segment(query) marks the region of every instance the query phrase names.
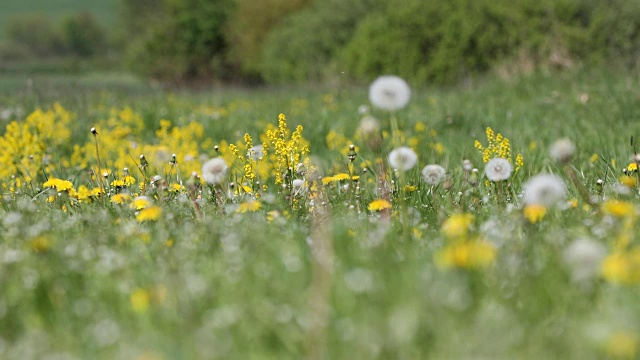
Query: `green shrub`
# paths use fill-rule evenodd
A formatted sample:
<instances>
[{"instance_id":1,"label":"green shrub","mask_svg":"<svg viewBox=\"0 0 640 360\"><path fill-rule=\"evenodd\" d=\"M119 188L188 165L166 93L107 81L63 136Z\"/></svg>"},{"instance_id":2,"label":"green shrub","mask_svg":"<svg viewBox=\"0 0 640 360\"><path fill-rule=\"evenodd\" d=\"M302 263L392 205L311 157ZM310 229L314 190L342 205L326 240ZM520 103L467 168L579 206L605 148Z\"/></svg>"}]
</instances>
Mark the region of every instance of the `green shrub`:
<instances>
[{"instance_id":1,"label":"green shrub","mask_svg":"<svg viewBox=\"0 0 640 360\"><path fill-rule=\"evenodd\" d=\"M259 77L260 67L262 63L262 42L271 29L275 27L290 14L296 12L308 4L311 0L264 0L260 1L250 0L235 0L235 8L228 21L226 32L226 36L229 45L227 57L236 70L240 71L243 77L254 78Z\"/></svg>"},{"instance_id":2,"label":"green shrub","mask_svg":"<svg viewBox=\"0 0 640 360\"><path fill-rule=\"evenodd\" d=\"M314 2L311 6L292 15L286 19L266 37L263 49L262 73L265 79L272 82L318 80L325 78L336 69L335 56L345 43L349 41L358 23L369 12L376 8L380 2L375 0L320 0Z\"/></svg>"},{"instance_id":3,"label":"green shrub","mask_svg":"<svg viewBox=\"0 0 640 360\"><path fill-rule=\"evenodd\" d=\"M128 63L131 69L139 74L160 80L179 83L187 81L208 81L227 78L231 75L226 70L225 56L227 48L227 43L222 32L232 5L232 0L167 0L161 9L165 12L159 14L142 34L132 41L128 50Z\"/></svg>"},{"instance_id":4,"label":"green shrub","mask_svg":"<svg viewBox=\"0 0 640 360\"><path fill-rule=\"evenodd\" d=\"M63 40L59 32L52 24L48 18L41 14L29 14L11 18L6 25L5 32L7 41L17 44L22 47L26 48L31 55L41 57L65 55L66 51Z\"/></svg>"},{"instance_id":5,"label":"green shrub","mask_svg":"<svg viewBox=\"0 0 640 360\"><path fill-rule=\"evenodd\" d=\"M62 23L62 32L67 49L73 54L85 58L91 57L98 54L104 50L106 45L106 39L104 31L98 24L90 13L85 12L73 15L65 18Z\"/></svg>"}]
</instances>

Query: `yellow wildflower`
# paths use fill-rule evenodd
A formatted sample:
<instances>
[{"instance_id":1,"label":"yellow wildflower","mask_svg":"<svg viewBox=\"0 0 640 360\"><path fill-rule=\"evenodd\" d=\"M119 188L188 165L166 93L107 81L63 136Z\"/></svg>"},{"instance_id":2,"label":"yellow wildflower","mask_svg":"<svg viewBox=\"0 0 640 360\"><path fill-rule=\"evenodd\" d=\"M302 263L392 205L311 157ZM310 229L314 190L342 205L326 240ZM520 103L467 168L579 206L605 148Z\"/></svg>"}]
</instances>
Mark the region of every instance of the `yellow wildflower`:
<instances>
[{"instance_id":1,"label":"yellow wildflower","mask_svg":"<svg viewBox=\"0 0 640 360\"><path fill-rule=\"evenodd\" d=\"M125 186L125 184L123 180L113 180L110 185L113 187L121 188Z\"/></svg>"},{"instance_id":2,"label":"yellow wildflower","mask_svg":"<svg viewBox=\"0 0 640 360\"><path fill-rule=\"evenodd\" d=\"M547 210L545 206L537 204L531 204L524 207L523 211L523 215L526 220L533 224L539 222L543 219L546 214Z\"/></svg>"},{"instance_id":3,"label":"yellow wildflower","mask_svg":"<svg viewBox=\"0 0 640 360\"><path fill-rule=\"evenodd\" d=\"M639 337L637 333L629 331L614 331L609 336L607 340L606 347L607 353L614 358L627 359L632 359L636 358L639 350L640 350Z\"/></svg>"},{"instance_id":4,"label":"yellow wildflower","mask_svg":"<svg viewBox=\"0 0 640 360\"><path fill-rule=\"evenodd\" d=\"M128 194L122 193L120 194L116 194L112 196L110 200L112 203L119 204L123 204L128 201L131 200L131 196Z\"/></svg>"},{"instance_id":5,"label":"yellow wildflower","mask_svg":"<svg viewBox=\"0 0 640 360\"><path fill-rule=\"evenodd\" d=\"M619 218L636 215L636 211L634 205L630 202L614 200L608 200L601 204L601 210L605 213Z\"/></svg>"},{"instance_id":6,"label":"yellow wildflower","mask_svg":"<svg viewBox=\"0 0 640 360\"><path fill-rule=\"evenodd\" d=\"M379 199L372 201L368 206L368 210L371 211L381 211L387 209L391 209L392 207L391 203L384 199Z\"/></svg>"},{"instance_id":7,"label":"yellow wildflower","mask_svg":"<svg viewBox=\"0 0 640 360\"><path fill-rule=\"evenodd\" d=\"M158 206L151 206L141 209L136 216L136 220L140 222L149 221L154 221L159 219L162 213L162 208Z\"/></svg>"},{"instance_id":8,"label":"yellow wildflower","mask_svg":"<svg viewBox=\"0 0 640 360\"><path fill-rule=\"evenodd\" d=\"M640 249L636 248L626 252L618 251L606 257L601 264L601 272L603 277L607 280L613 283L624 284L640 283Z\"/></svg>"},{"instance_id":9,"label":"yellow wildflower","mask_svg":"<svg viewBox=\"0 0 640 360\"><path fill-rule=\"evenodd\" d=\"M151 205L151 201L148 197L144 196L140 196L135 198L131 204L131 208L137 210L141 210Z\"/></svg>"},{"instance_id":10,"label":"yellow wildflower","mask_svg":"<svg viewBox=\"0 0 640 360\"><path fill-rule=\"evenodd\" d=\"M436 253L435 258L436 266L441 269L453 268L473 269L477 269L486 267L492 264L496 256L496 251L493 245L484 241L478 240L469 241L453 244L447 246Z\"/></svg>"},{"instance_id":11,"label":"yellow wildflower","mask_svg":"<svg viewBox=\"0 0 640 360\"><path fill-rule=\"evenodd\" d=\"M637 183L637 179L634 177L626 175L622 175L624 176L620 176L619 179L618 179L620 183L628 187L635 187Z\"/></svg>"},{"instance_id":12,"label":"yellow wildflower","mask_svg":"<svg viewBox=\"0 0 640 360\"><path fill-rule=\"evenodd\" d=\"M51 242L48 237L42 236L40 236L35 238L30 241L30 245L32 250L39 253L47 251L51 246Z\"/></svg>"},{"instance_id":13,"label":"yellow wildflower","mask_svg":"<svg viewBox=\"0 0 640 360\"><path fill-rule=\"evenodd\" d=\"M470 214L464 213L459 213L453 215L446 220L442 225L441 230L448 238L453 239L458 239L466 237L469 229L474 220L474 216Z\"/></svg>"},{"instance_id":14,"label":"yellow wildflower","mask_svg":"<svg viewBox=\"0 0 640 360\"><path fill-rule=\"evenodd\" d=\"M150 303L150 295L148 290L144 289L138 289L130 294L130 301L131 307L135 312L139 313L143 313L147 311L149 307Z\"/></svg>"},{"instance_id":15,"label":"yellow wildflower","mask_svg":"<svg viewBox=\"0 0 640 360\"><path fill-rule=\"evenodd\" d=\"M241 213L252 212L258 211L261 207L261 203L258 201L257 201L252 200L241 203L237 209L237 212Z\"/></svg>"},{"instance_id":16,"label":"yellow wildflower","mask_svg":"<svg viewBox=\"0 0 640 360\"><path fill-rule=\"evenodd\" d=\"M63 180L55 178L50 178L50 179L46 181L43 185L43 187L48 188L54 188L59 192L68 191L72 189L73 188L73 184L69 181L67 180Z\"/></svg>"}]
</instances>

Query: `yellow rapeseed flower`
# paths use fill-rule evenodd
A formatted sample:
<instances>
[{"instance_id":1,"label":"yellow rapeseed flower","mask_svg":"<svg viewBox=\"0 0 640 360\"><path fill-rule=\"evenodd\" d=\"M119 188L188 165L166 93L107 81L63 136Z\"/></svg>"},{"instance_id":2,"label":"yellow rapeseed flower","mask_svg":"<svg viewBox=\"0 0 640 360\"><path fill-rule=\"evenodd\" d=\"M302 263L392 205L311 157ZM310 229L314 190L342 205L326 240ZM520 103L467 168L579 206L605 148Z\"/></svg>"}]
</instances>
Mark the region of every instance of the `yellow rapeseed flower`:
<instances>
[{"instance_id":1,"label":"yellow rapeseed flower","mask_svg":"<svg viewBox=\"0 0 640 360\"><path fill-rule=\"evenodd\" d=\"M474 220L474 216L470 214L464 213L459 213L453 215L446 220L442 225L441 230L445 235L447 237L451 239L457 239L464 238L467 236L469 228Z\"/></svg>"},{"instance_id":2,"label":"yellow rapeseed flower","mask_svg":"<svg viewBox=\"0 0 640 360\"><path fill-rule=\"evenodd\" d=\"M371 211L381 211L387 209L391 209L392 207L391 203L388 201L384 199L379 199L372 201L368 206L368 210Z\"/></svg>"},{"instance_id":3,"label":"yellow rapeseed flower","mask_svg":"<svg viewBox=\"0 0 640 360\"><path fill-rule=\"evenodd\" d=\"M140 222L149 221L154 221L159 219L162 213L162 208L158 206L151 206L141 209L136 216L136 220Z\"/></svg>"},{"instance_id":4,"label":"yellow rapeseed flower","mask_svg":"<svg viewBox=\"0 0 640 360\"><path fill-rule=\"evenodd\" d=\"M523 211L523 215L526 220L533 224L539 222L543 219L546 214L547 210L545 206L537 204L531 204L524 207Z\"/></svg>"}]
</instances>

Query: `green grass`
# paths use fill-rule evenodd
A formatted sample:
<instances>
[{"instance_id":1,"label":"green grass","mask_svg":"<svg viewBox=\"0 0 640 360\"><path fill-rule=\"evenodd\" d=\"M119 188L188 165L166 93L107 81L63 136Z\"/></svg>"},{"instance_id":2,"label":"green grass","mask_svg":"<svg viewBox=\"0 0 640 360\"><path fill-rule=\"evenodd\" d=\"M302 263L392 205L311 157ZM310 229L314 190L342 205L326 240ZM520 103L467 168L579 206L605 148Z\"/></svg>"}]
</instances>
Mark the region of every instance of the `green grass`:
<instances>
[{"instance_id":1,"label":"green grass","mask_svg":"<svg viewBox=\"0 0 640 360\"><path fill-rule=\"evenodd\" d=\"M86 11L92 13L99 22L104 26L108 27L116 20L117 8L119 0L50 0L17 1L11 0L1 0L0 5L0 38L1 40L5 35L4 30L8 21L12 18L34 13L43 14L55 24L65 16L68 15Z\"/></svg>"},{"instance_id":2,"label":"green grass","mask_svg":"<svg viewBox=\"0 0 640 360\"><path fill-rule=\"evenodd\" d=\"M629 137L640 136L639 75L595 69L560 73L540 73L506 81L488 78L466 87L414 89L409 106L396 114L400 129L410 138L418 135L413 126L422 121L437 134L417 142L418 167L394 179L395 183L416 185L416 192L388 194L395 207L388 218L366 209L370 201L379 197L377 167L361 175L361 190L319 185L321 195L302 194L296 197L301 208L293 208L287 191L269 181L270 189L262 194L260 211L244 213L235 212L251 195L217 197L205 186L198 202L204 218L200 220L186 190L181 196L149 189L149 194L164 211L157 222L137 223L133 209L98 200L84 204L42 189L45 173L34 175L35 182L12 195L7 187L0 208L0 358L42 357L68 353L80 358L189 358L292 359L307 358L348 359L466 359L576 359L637 358L640 338L637 283L616 284L598 272L584 281L572 281L572 268L564 254L575 239L589 238L610 253L631 253L640 240L635 230L640 204L636 188L627 195L615 193L617 181L634 150ZM224 87L199 91L159 89L121 74L97 74L77 77L33 77L31 85L19 77L0 79L0 109L12 112L1 124L23 119L38 107L49 108L57 101L73 113L70 142L48 150L55 165L45 175L69 179L75 186L97 184L78 163L65 168L62 160L70 157L72 144L94 144L89 129L98 125L98 141L105 150L110 142L103 131L107 117L124 124L110 109L130 107L143 121L145 129L126 138L154 142L161 118L183 127L193 121L202 122L206 139L234 142L251 133L255 144L265 124L277 124L278 113L286 113L290 129L300 123L319 171L326 176L349 170L349 160L339 152L349 143L333 150L324 139L332 131L351 139L359 148L356 170L364 159L385 158L394 145L386 140L378 151L353 138L359 121L358 106L368 103L366 87L248 89ZM501 198L493 186L475 185L463 179L462 159L470 159L483 175L482 157L473 146L476 139L486 144L485 129L489 126L510 139L514 154L521 152L526 165L505 184ZM489 267L475 270L438 268L435 257L452 242L440 228L448 217L461 211L475 215L469 233L496 245L496 259ZM579 205L550 208L541 223L530 224L523 219L522 184L538 172L558 173L568 185L567 201L575 198ZM636 213L620 219L581 198L562 166L549 159L548 146L561 137L569 137L578 147L570 166L597 203L610 199L629 201ZM421 180L420 169L431 162L446 167L452 188L430 187ZM141 180L135 162L139 154L133 152L130 170ZM389 114L374 110L386 130ZM631 272L640 276L640 263L632 263ZM431 146L437 141L445 147L441 154ZM628 236L630 244L620 250L622 236ZM596 185L597 179L606 179L602 192ZM210 149L201 151L209 158L216 154ZM158 171L170 183L176 179ZM179 166L186 166L179 153Z\"/></svg>"}]
</instances>

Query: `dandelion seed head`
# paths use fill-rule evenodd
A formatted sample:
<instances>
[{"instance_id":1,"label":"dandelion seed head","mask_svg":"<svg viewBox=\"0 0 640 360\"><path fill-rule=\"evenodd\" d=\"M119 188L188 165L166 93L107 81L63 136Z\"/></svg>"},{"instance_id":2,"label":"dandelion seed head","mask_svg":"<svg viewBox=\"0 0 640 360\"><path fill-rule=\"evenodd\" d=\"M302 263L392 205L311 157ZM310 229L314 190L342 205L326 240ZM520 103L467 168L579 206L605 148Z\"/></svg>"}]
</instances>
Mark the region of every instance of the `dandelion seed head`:
<instances>
[{"instance_id":1,"label":"dandelion seed head","mask_svg":"<svg viewBox=\"0 0 640 360\"><path fill-rule=\"evenodd\" d=\"M417 154L411 149L407 147L400 147L391 151L388 158L389 164L395 169L402 171L407 171L413 168L416 164L418 160Z\"/></svg>"},{"instance_id":2,"label":"dandelion seed head","mask_svg":"<svg viewBox=\"0 0 640 360\"><path fill-rule=\"evenodd\" d=\"M489 160L485 166L485 174L490 181L501 181L509 179L511 175L513 168L512 164L506 159L497 157Z\"/></svg>"},{"instance_id":3,"label":"dandelion seed head","mask_svg":"<svg viewBox=\"0 0 640 360\"><path fill-rule=\"evenodd\" d=\"M570 269L574 281L583 281L592 278L598 274L600 267L602 261L606 255L606 248L601 244L594 240L586 238L575 239L564 251L563 258Z\"/></svg>"},{"instance_id":4,"label":"dandelion seed head","mask_svg":"<svg viewBox=\"0 0 640 360\"><path fill-rule=\"evenodd\" d=\"M374 106L383 110L392 111L396 111L403 108L408 104L411 95L411 91L405 80L397 76L381 76L372 83L369 89L369 99Z\"/></svg>"},{"instance_id":5,"label":"dandelion seed head","mask_svg":"<svg viewBox=\"0 0 640 360\"><path fill-rule=\"evenodd\" d=\"M550 155L554 161L564 164L570 162L576 149L575 146L571 140L567 138L563 138L558 140L553 143L550 149Z\"/></svg>"},{"instance_id":6,"label":"dandelion seed head","mask_svg":"<svg viewBox=\"0 0 640 360\"><path fill-rule=\"evenodd\" d=\"M214 158L204 163L202 167L202 177L206 182L210 184L217 185L221 184L225 179L227 173L228 167L224 159L217 157L219 158Z\"/></svg>"},{"instance_id":7,"label":"dandelion seed head","mask_svg":"<svg viewBox=\"0 0 640 360\"><path fill-rule=\"evenodd\" d=\"M445 179L446 175L446 170L442 166L435 164L425 166L422 170L422 175L425 182L430 185L437 185Z\"/></svg>"},{"instance_id":8,"label":"dandelion seed head","mask_svg":"<svg viewBox=\"0 0 640 360\"><path fill-rule=\"evenodd\" d=\"M380 131L380 124L378 120L372 116L364 116L360 121L358 129L360 133L366 136L374 134Z\"/></svg>"},{"instance_id":9,"label":"dandelion seed head","mask_svg":"<svg viewBox=\"0 0 640 360\"><path fill-rule=\"evenodd\" d=\"M523 186L525 204L535 204L544 206L549 208L555 205L565 198L566 194L566 186L563 180L559 176L551 174L539 174L529 179Z\"/></svg>"}]
</instances>

